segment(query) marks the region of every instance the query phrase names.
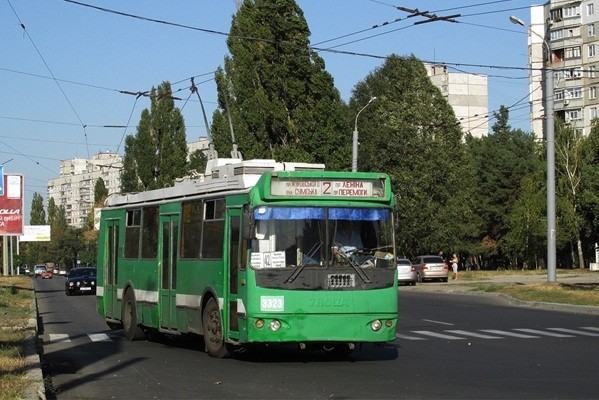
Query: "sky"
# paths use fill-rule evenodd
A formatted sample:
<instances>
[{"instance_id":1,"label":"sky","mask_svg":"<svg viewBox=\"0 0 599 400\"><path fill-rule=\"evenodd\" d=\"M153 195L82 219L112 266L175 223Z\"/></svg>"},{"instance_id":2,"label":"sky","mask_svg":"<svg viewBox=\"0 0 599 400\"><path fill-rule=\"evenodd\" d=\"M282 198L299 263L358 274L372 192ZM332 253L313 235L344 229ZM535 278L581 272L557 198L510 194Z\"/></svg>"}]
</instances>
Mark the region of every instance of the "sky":
<instances>
[{"instance_id":1,"label":"sky","mask_svg":"<svg viewBox=\"0 0 599 400\"><path fill-rule=\"evenodd\" d=\"M133 94L147 91L165 81L170 82L186 123L188 141L196 141L207 133L197 95L190 96L190 78L194 76L209 122L216 105L215 71L229 53L225 42L239 0L114 1L96 0L0 0L0 163L7 174L23 174L25 183L25 225L28 221L33 193L41 194L47 202L47 181L59 176L59 161L74 158L89 158L101 151L123 152L125 135L135 134L142 110L149 107L149 98ZM404 0L398 3L386 0L296 0L309 24L311 45L317 48L344 101L348 102L356 84L384 63L384 58L390 54L413 55L424 61L448 64L449 71L488 75L489 117L503 105L510 108L510 126L530 132L528 97L528 57L526 28L510 23L509 16L513 14L529 24L531 2L522 0ZM428 18L402 11L398 7L430 12L440 17L453 16L454 23L442 20L418 24Z\"/></svg>"}]
</instances>

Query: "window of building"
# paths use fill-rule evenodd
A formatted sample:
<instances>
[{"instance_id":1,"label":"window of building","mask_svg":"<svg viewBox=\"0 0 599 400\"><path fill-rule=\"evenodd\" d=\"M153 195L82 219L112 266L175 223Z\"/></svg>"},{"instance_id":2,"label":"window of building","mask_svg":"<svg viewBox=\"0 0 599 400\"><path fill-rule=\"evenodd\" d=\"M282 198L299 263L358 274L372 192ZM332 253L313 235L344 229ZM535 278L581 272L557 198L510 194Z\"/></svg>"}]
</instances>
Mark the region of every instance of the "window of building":
<instances>
[{"instance_id":1,"label":"window of building","mask_svg":"<svg viewBox=\"0 0 599 400\"><path fill-rule=\"evenodd\" d=\"M589 65L589 78L595 78L596 76L596 67L595 65L591 65L590 67Z\"/></svg>"},{"instance_id":2,"label":"window of building","mask_svg":"<svg viewBox=\"0 0 599 400\"><path fill-rule=\"evenodd\" d=\"M555 9L551 10L551 19L554 21L558 22L562 20L563 19L563 15L561 7L557 9Z\"/></svg>"},{"instance_id":3,"label":"window of building","mask_svg":"<svg viewBox=\"0 0 599 400\"><path fill-rule=\"evenodd\" d=\"M597 96L597 90L596 86L593 86L589 88L589 98L591 99L595 99Z\"/></svg>"},{"instance_id":4,"label":"window of building","mask_svg":"<svg viewBox=\"0 0 599 400\"><path fill-rule=\"evenodd\" d=\"M580 87L575 87L577 88L572 88L567 90L566 95L565 97L568 99L575 99L582 98L582 88Z\"/></svg>"},{"instance_id":5,"label":"window of building","mask_svg":"<svg viewBox=\"0 0 599 400\"><path fill-rule=\"evenodd\" d=\"M587 27L587 33L589 37L594 37L595 35L595 28L594 24L589 24Z\"/></svg>"},{"instance_id":6,"label":"window of building","mask_svg":"<svg viewBox=\"0 0 599 400\"><path fill-rule=\"evenodd\" d=\"M589 58L594 57L596 52L594 44L590 44L589 46L588 44L588 56Z\"/></svg>"},{"instance_id":7,"label":"window of building","mask_svg":"<svg viewBox=\"0 0 599 400\"><path fill-rule=\"evenodd\" d=\"M581 109L574 109L572 110L566 110L565 113L565 118L566 122L568 122L582 119L582 114Z\"/></svg>"},{"instance_id":8,"label":"window of building","mask_svg":"<svg viewBox=\"0 0 599 400\"><path fill-rule=\"evenodd\" d=\"M562 90L558 90L554 91L554 99L558 101L560 101L564 99L564 91Z\"/></svg>"},{"instance_id":9,"label":"window of building","mask_svg":"<svg viewBox=\"0 0 599 400\"><path fill-rule=\"evenodd\" d=\"M592 2L587 4L587 15L589 16L594 15L594 4Z\"/></svg>"},{"instance_id":10,"label":"window of building","mask_svg":"<svg viewBox=\"0 0 599 400\"><path fill-rule=\"evenodd\" d=\"M550 39L551 41L563 39L563 30L561 29L556 30L550 31Z\"/></svg>"},{"instance_id":11,"label":"window of building","mask_svg":"<svg viewBox=\"0 0 599 400\"><path fill-rule=\"evenodd\" d=\"M565 49L564 54L565 59L571 59L580 58L581 56L581 50L580 46L576 46L574 47L570 47Z\"/></svg>"},{"instance_id":12,"label":"window of building","mask_svg":"<svg viewBox=\"0 0 599 400\"><path fill-rule=\"evenodd\" d=\"M574 6L564 7L563 10L563 17L566 18L571 18L580 16L580 5L572 5Z\"/></svg>"},{"instance_id":13,"label":"window of building","mask_svg":"<svg viewBox=\"0 0 599 400\"><path fill-rule=\"evenodd\" d=\"M592 120L596 118L597 118L597 107L591 107L589 110L589 118Z\"/></svg>"}]
</instances>

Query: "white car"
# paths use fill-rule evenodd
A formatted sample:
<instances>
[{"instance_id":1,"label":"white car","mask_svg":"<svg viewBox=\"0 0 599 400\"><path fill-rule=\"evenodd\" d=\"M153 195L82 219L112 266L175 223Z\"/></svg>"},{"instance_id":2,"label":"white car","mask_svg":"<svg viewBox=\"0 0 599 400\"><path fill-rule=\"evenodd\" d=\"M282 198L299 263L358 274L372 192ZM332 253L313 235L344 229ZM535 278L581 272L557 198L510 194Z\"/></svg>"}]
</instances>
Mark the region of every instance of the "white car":
<instances>
[{"instance_id":1,"label":"white car","mask_svg":"<svg viewBox=\"0 0 599 400\"><path fill-rule=\"evenodd\" d=\"M42 273L46 271L46 265L42 264L43 265L35 265L34 270L34 274L36 277L41 275Z\"/></svg>"},{"instance_id":2,"label":"white car","mask_svg":"<svg viewBox=\"0 0 599 400\"><path fill-rule=\"evenodd\" d=\"M414 267L409 259L399 258L397 261L398 283L405 283L411 285L416 285L417 274L416 273L416 268Z\"/></svg>"}]
</instances>

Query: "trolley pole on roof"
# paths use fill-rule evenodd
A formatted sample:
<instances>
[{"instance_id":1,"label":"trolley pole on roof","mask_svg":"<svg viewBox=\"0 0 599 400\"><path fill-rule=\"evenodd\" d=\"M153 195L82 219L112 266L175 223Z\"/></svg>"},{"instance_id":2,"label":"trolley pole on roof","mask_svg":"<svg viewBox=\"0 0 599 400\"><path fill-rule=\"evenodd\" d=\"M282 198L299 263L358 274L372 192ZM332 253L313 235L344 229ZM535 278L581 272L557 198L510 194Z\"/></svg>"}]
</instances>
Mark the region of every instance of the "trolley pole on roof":
<instances>
[{"instance_id":1,"label":"trolley pole on roof","mask_svg":"<svg viewBox=\"0 0 599 400\"><path fill-rule=\"evenodd\" d=\"M200 103L207 133L207 136L209 140L209 148L207 152L207 156L208 160L218 159L218 154L214 147L214 145L207 118L201 97L197 88L194 81L193 76L191 79L191 91L196 93Z\"/></svg>"}]
</instances>

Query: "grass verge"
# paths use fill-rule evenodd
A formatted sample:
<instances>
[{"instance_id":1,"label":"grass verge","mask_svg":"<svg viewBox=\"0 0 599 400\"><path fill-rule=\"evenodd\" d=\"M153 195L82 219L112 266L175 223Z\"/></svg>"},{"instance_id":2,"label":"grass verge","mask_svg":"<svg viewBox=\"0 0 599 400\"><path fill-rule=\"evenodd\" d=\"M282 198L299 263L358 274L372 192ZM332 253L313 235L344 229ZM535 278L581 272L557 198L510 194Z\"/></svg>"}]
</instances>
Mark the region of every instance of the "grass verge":
<instances>
[{"instance_id":1,"label":"grass verge","mask_svg":"<svg viewBox=\"0 0 599 400\"><path fill-rule=\"evenodd\" d=\"M570 283L560 282L559 276L565 276L569 275L581 277L592 273L582 270L559 270L557 283L523 283L519 282L509 283L477 283L477 281L509 276L521 278L533 275L547 275L546 269L541 271L467 271L460 275L460 279L468 280L474 283L473 290L478 291L502 293L523 301L593 306L599 306L599 279L583 279L577 283Z\"/></svg>"},{"instance_id":2,"label":"grass verge","mask_svg":"<svg viewBox=\"0 0 599 400\"><path fill-rule=\"evenodd\" d=\"M25 342L27 338L27 326L31 311L31 307L34 295L31 278L26 276L13 276L9 277L0 277L0 399L18 399L23 398L21 394L28 384L26 376L27 368L25 357Z\"/></svg>"}]
</instances>

